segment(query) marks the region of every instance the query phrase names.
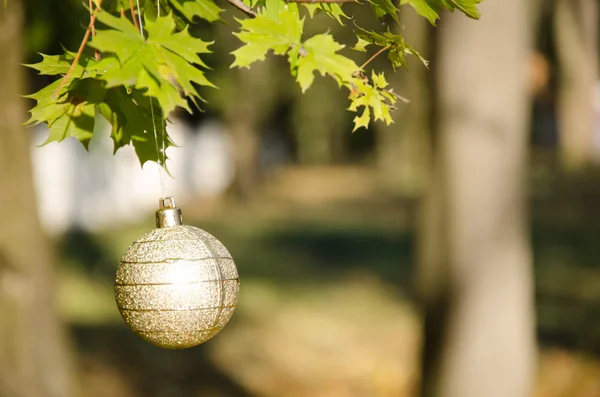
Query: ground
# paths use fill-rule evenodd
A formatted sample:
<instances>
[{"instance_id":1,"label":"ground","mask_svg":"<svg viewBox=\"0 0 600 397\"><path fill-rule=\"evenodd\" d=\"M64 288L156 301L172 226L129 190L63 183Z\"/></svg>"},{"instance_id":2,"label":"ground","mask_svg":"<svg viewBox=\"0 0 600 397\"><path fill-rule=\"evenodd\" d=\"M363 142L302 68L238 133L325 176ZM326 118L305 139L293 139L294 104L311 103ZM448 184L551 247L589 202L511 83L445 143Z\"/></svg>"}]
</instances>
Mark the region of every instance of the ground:
<instances>
[{"instance_id":1,"label":"ground","mask_svg":"<svg viewBox=\"0 0 600 397\"><path fill-rule=\"evenodd\" d=\"M239 305L229 326L213 340L200 347L184 351L169 351L151 346L133 335L120 319L112 293L112 283L119 257L133 240L152 227L152 214L143 222L94 235L74 231L56 242L61 255L59 270L59 303L79 351L80 397L176 396L185 397L233 397L237 396L296 397L413 396L419 381L420 317L411 286L411 267L414 237L414 203L389 195L379 187L376 171L365 168L310 168L285 170L273 176L252 201L243 203L226 200L182 203L186 222L210 231L229 248L237 263L242 281ZM600 298L599 227L589 220L594 219L598 180L594 173L567 180L535 176L531 181L532 235L535 255L540 345L540 362L535 397L600 397L600 347L598 309Z\"/></svg>"}]
</instances>

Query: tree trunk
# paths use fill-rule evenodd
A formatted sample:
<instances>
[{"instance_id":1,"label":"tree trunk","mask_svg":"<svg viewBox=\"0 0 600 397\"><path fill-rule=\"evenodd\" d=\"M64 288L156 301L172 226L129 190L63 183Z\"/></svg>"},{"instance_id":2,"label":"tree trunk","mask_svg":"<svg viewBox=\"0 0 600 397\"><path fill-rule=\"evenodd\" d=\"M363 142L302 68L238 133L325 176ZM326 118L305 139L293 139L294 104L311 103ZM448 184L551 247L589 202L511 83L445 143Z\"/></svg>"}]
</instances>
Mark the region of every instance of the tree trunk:
<instances>
[{"instance_id":1,"label":"tree trunk","mask_svg":"<svg viewBox=\"0 0 600 397\"><path fill-rule=\"evenodd\" d=\"M236 172L231 191L237 198L248 199L252 197L260 180L260 149L266 122L272 116L277 104L277 96L279 92L277 88L279 73L273 58L252 65L250 70L243 69L227 71L227 77L219 86L223 94L221 103L225 123L231 134L233 145L233 152L236 168Z\"/></svg>"},{"instance_id":2,"label":"tree trunk","mask_svg":"<svg viewBox=\"0 0 600 397\"><path fill-rule=\"evenodd\" d=\"M592 99L593 92L598 76L597 64L598 60L598 0L555 0L556 6L554 12L554 33L558 63L559 74L558 93L558 109L560 152L562 164L568 170L576 170L589 165L593 151L593 121L594 117Z\"/></svg>"},{"instance_id":3,"label":"tree trunk","mask_svg":"<svg viewBox=\"0 0 600 397\"><path fill-rule=\"evenodd\" d=\"M260 132L260 126L255 124L253 120L243 117L239 119L232 118L228 120L227 125L231 134L233 144L235 167L235 176L230 190L236 198L249 199L253 194L258 184L259 176L259 155L261 135Z\"/></svg>"},{"instance_id":4,"label":"tree trunk","mask_svg":"<svg viewBox=\"0 0 600 397\"><path fill-rule=\"evenodd\" d=\"M533 29L528 13L530 3L520 0L485 1L480 6L483 16L480 21L472 21L459 14L445 15L439 28L439 57L436 62L438 96L436 105L439 110L434 174L430 192L424 204L419 249L418 285L423 298L425 314L425 336L422 395L429 397L525 397L530 395L535 350L533 300L530 250L527 239L524 182L526 167L528 108L526 74Z\"/></svg>"},{"instance_id":5,"label":"tree trunk","mask_svg":"<svg viewBox=\"0 0 600 397\"><path fill-rule=\"evenodd\" d=\"M293 108L293 123L295 132L298 162L303 165L329 164L342 162L344 156L343 149L343 137L349 133L349 125L344 122L348 114L341 104L345 102L347 93L343 91L332 81L323 80L315 84L304 94L297 90L296 94L298 98L296 104Z\"/></svg>"},{"instance_id":6,"label":"tree trunk","mask_svg":"<svg viewBox=\"0 0 600 397\"><path fill-rule=\"evenodd\" d=\"M42 232L37 218L29 152L30 148L29 136L22 126L24 111L23 100L18 96L24 92L21 49L23 36L22 25L23 14L21 1L10 0L6 9L0 9L0 85L3 89L0 98L0 198L0 218L2 222L0 235L0 395L8 397L69 397L69 372L67 368L67 357L62 328L57 316L53 302L53 278L52 259L48 242Z\"/></svg>"}]
</instances>

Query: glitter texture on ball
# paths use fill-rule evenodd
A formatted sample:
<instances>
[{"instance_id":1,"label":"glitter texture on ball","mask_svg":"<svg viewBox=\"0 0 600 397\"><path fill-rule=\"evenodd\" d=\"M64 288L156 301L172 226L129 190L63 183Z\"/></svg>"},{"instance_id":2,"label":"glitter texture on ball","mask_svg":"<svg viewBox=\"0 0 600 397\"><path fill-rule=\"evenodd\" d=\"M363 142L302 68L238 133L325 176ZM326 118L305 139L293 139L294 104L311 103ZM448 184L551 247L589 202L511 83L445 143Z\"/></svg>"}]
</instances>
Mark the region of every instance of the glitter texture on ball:
<instances>
[{"instance_id":1,"label":"glitter texture on ball","mask_svg":"<svg viewBox=\"0 0 600 397\"><path fill-rule=\"evenodd\" d=\"M181 224L181 210L177 209L171 197L161 200L161 207L157 212L157 228L136 240L122 257L116 274L115 295L118 307L124 320L134 332L149 342L162 347L176 349L189 348L205 342L220 332L230 319L237 303L239 280L235 264L228 250L214 236L199 228Z\"/></svg>"}]
</instances>

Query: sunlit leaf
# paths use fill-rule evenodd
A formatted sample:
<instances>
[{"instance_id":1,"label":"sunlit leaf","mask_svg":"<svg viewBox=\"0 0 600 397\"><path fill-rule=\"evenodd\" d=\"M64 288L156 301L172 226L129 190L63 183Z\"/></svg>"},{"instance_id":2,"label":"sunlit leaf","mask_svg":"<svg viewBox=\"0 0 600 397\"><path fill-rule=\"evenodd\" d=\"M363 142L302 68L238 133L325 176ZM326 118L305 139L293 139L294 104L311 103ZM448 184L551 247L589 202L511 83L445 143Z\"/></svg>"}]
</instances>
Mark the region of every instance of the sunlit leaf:
<instances>
[{"instance_id":1,"label":"sunlit leaf","mask_svg":"<svg viewBox=\"0 0 600 397\"><path fill-rule=\"evenodd\" d=\"M392 1L393 0L368 0L372 7L377 17L381 18L386 15L389 15L394 21L398 22L398 10Z\"/></svg>"},{"instance_id":2,"label":"sunlit leaf","mask_svg":"<svg viewBox=\"0 0 600 397\"><path fill-rule=\"evenodd\" d=\"M408 4L413 7L418 14L428 19L431 24L435 25L441 11L444 9L451 11L457 9L461 10L464 14L471 18L478 19L480 18L480 13L476 5L482 0L400 0L400 5Z\"/></svg>"},{"instance_id":3,"label":"sunlit leaf","mask_svg":"<svg viewBox=\"0 0 600 397\"><path fill-rule=\"evenodd\" d=\"M314 79L314 72L318 71L323 75L331 75L341 85L351 79L352 74L358 70L359 68L354 61L338 53L344 46L336 42L330 34L320 34L310 38L303 43L299 56L297 67L298 67L297 80L301 87L303 92L309 88Z\"/></svg>"},{"instance_id":4,"label":"sunlit leaf","mask_svg":"<svg viewBox=\"0 0 600 397\"><path fill-rule=\"evenodd\" d=\"M162 111L167 115L177 107L191 111L186 100L178 93L181 87L185 96L190 96L196 104L202 99L193 85L212 86L199 67L207 67L198 54L210 52L208 48L210 43L191 36L188 30L177 31L172 13L158 18L153 21L147 19L145 28L148 38L142 37L128 20L104 15L100 21L113 29L98 31L90 45L99 50L110 52L98 65L107 71L98 77L107 82L107 87L126 86L133 86L140 90L144 95L156 98ZM118 60L117 65L111 57L111 51ZM111 67L104 67L106 63L111 63Z\"/></svg>"},{"instance_id":5,"label":"sunlit leaf","mask_svg":"<svg viewBox=\"0 0 600 397\"><path fill-rule=\"evenodd\" d=\"M220 14L223 10L212 0L170 0L170 4L186 18L190 23L197 17L205 20L209 22L214 22L220 20Z\"/></svg>"},{"instance_id":6,"label":"sunlit leaf","mask_svg":"<svg viewBox=\"0 0 600 397\"><path fill-rule=\"evenodd\" d=\"M342 18L347 19L351 19L344 12L342 9L342 4L336 3L303 3L308 12L310 17L313 18L316 13L320 11L324 13L330 17L336 20L340 25L344 25Z\"/></svg>"},{"instance_id":7,"label":"sunlit leaf","mask_svg":"<svg viewBox=\"0 0 600 397\"><path fill-rule=\"evenodd\" d=\"M238 20L241 26L241 32L234 34L245 44L231 53L236 58L230 67L248 67L254 62L264 60L267 53L271 50L278 55L285 55L292 46L300 46L304 20L300 18L297 11L288 6L283 6L275 18L260 13L256 18L242 20Z\"/></svg>"},{"instance_id":8,"label":"sunlit leaf","mask_svg":"<svg viewBox=\"0 0 600 397\"><path fill-rule=\"evenodd\" d=\"M406 69L408 68L405 55L414 55L426 66L428 66L428 61L423 58L414 48L407 44L402 36L390 32L389 30L385 32L380 33L373 31L369 31L358 27L356 34L359 40L353 49L360 51L365 51L365 46L368 44L373 44L382 47L388 47L387 57L391 62L394 68L401 66Z\"/></svg>"}]
</instances>

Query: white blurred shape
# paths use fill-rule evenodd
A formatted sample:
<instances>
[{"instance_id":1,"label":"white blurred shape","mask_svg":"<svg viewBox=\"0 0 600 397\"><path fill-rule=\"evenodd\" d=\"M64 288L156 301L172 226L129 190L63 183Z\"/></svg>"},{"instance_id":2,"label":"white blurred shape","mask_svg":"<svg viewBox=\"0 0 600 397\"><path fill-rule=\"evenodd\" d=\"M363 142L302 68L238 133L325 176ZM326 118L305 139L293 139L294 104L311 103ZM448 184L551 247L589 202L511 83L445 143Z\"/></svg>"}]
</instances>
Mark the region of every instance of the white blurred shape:
<instances>
[{"instance_id":1,"label":"white blurred shape","mask_svg":"<svg viewBox=\"0 0 600 397\"><path fill-rule=\"evenodd\" d=\"M132 146L121 147L113 156L113 143L110 137L110 127L107 122L98 123L88 153L76 139L70 137L61 143L54 142L42 147L38 147L47 137L48 129L42 125L31 129L35 145L32 149L32 160L39 215L43 227L51 234L63 233L70 228L81 228L87 232L113 228L125 223L134 222L148 217L157 209L159 197L175 196L180 204L194 195L209 196L218 194L227 188L233 178L234 166L231 156L231 143L221 124L217 122L204 123L195 134L183 121L176 121L167 125L167 130L175 145L167 149L167 165L170 175L163 173L164 190L161 185L160 168L157 163L147 162L142 169Z\"/></svg>"},{"instance_id":2,"label":"white blurred shape","mask_svg":"<svg viewBox=\"0 0 600 397\"><path fill-rule=\"evenodd\" d=\"M84 151L80 143L73 139L68 139L61 143L53 142L45 146L39 147L47 138L49 132L43 124L29 128L34 146L31 151L31 157L33 172L33 181L36 193L38 212L42 226L51 234L55 234L63 232L71 226L75 210L75 177L74 168L78 151Z\"/></svg>"},{"instance_id":3,"label":"white blurred shape","mask_svg":"<svg viewBox=\"0 0 600 397\"><path fill-rule=\"evenodd\" d=\"M221 123L215 120L211 120L201 124L197 130L194 139L190 142L189 147L191 157L190 162L190 172L189 179L196 195L203 197L207 197L216 196L222 193L232 182L235 172L235 166L232 154L232 144L230 136L226 132L225 126Z\"/></svg>"}]
</instances>

